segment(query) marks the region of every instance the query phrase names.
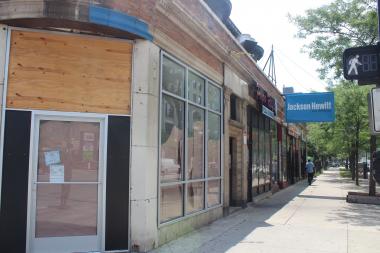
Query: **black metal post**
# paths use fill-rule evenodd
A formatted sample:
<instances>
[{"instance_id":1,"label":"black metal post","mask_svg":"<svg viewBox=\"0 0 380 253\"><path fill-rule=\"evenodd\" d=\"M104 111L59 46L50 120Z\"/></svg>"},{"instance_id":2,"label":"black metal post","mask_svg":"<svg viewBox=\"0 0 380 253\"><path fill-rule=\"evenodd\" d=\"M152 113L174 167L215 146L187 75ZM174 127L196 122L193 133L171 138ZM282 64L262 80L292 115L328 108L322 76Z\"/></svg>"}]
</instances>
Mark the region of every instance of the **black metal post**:
<instances>
[{"instance_id":1,"label":"black metal post","mask_svg":"<svg viewBox=\"0 0 380 253\"><path fill-rule=\"evenodd\" d=\"M370 146L370 155L371 153L370 162L370 167L369 186L369 195L371 196L375 196L376 194L376 183L373 176L373 155L375 154L376 150L376 137L375 135L371 135ZM378 45L379 47L380 39L380 0L377 1L378 22ZM377 83L376 86L378 88L380 87L380 83Z\"/></svg>"},{"instance_id":2,"label":"black metal post","mask_svg":"<svg viewBox=\"0 0 380 253\"><path fill-rule=\"evenodd\" d=\"M376 194L376 190L375 181L373 177L373 161L374 155L376 151L376 137L375 135L371 135L370 146L370 155L371 153L370 160L370 167L369 184L369 196L375 196Z\"/></svg>"},{"instance_id":3,"label":"black metal post","mask_svg":"<svg viewBox=\"0 0 380 253\"><path fill-rule=\"evenodd\" d=\"M380 36L380 14L379 16L380 12L380 0L378 0L377 3L378 18L378 36ZM379 38L378 40L380 43L380 38L378 37Z\"/></svg>"}]
</instances>

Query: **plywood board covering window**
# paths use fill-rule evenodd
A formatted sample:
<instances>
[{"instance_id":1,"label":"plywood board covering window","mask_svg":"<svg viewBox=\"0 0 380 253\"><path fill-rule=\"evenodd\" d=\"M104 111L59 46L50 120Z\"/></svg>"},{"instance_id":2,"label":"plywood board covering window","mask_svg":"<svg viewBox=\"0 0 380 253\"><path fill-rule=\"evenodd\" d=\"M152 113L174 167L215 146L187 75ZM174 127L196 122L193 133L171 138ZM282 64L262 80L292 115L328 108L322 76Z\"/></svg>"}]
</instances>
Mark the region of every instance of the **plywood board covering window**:
<instances>
[{"instance_id":1,"label":"plywood board covering window","mask_svg":"<svg viewBox=\"0 0 380 253\"><path fill-rule=\"evenodd\" d=\"M48 110L78 112L85 112L119 114L130 114L131 70L132 44L126 41L112 40L67 34L20 31L13 30L11 40L11 44L7 98L7 108Z\"/></svg>"}]
</instances>

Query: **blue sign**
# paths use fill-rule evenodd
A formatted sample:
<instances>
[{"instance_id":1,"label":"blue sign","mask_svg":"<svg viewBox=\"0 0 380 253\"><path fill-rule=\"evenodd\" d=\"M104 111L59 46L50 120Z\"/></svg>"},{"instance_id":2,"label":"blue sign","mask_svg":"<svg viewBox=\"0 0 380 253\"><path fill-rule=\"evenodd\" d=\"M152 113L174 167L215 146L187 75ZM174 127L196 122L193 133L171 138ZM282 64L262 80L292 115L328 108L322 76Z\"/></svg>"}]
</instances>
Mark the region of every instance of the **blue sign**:
<instances>
[{"instance_id":1,"label":"blue sign","mask_svg":"<svg viewBox=\"0 0 380 253\"><path fill-rule=\"evenodd\" d=\"M287 94L285 95L286 101L285 105L286 117L286 123L295 123L318 122L331 122L335 121L334 96L334 92L324 92L322 93L299 93Z\"/></svg>"},{"instance_id":2,"label":"blue sign","mask_svg":"<svg viewBox=\"0 0 380 253\"><path fill-rule=\"evenodd\" d=\"M267 116L273 119L274 119L275 115L274 112L273 112L268 108L266 106L262 105L262 113Z\"/></svg>"}]
</instances>

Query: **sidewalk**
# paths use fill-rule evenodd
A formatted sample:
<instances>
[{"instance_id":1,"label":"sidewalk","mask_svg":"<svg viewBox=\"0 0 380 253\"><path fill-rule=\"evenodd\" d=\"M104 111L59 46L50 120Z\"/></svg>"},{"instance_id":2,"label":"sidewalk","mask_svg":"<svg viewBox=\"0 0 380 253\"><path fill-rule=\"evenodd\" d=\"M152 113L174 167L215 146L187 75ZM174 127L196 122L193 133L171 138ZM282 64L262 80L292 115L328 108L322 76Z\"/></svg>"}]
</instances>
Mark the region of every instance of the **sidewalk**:
<instances>
[{"instance_id":1,"label":"sidewalk","mask_svg":"<svg viewBox=\"0 0 380 253\"><path fill-rule=\"evenodd\" d=\"M348 191L356 191L364 187L357 187L348 179L341 179L337 170L330 170L319 176L310 188L306 186L307 182L304 181L279 192L271 197L247 208L182 237L157 249L153 253L198 253L202 252L209 253L233 252L266 253L347 253L380 253L380 206L349 204L344 201Z\"/></svg>"}]
</instances>

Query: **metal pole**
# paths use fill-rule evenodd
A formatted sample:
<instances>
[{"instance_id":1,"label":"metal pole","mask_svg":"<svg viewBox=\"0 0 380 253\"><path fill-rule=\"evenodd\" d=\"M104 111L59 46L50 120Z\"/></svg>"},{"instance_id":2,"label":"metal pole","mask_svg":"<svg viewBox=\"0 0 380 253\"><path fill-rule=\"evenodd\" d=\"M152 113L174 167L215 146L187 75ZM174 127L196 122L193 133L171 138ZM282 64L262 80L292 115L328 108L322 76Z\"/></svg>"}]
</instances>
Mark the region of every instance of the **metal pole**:
<instances>
[{"instance_id":1,"label":"metal pole","mask_svg":"<svg viewBox=\"0 0 380 253\"><path fill-rule=\"evenodd\" d=\"M369 195L371 196L375 196L376 194L376 185L375 181L373 177L373 163L374 155L376 151L376 137L375 135L371 135L370 144L370 166L369 185ZM378 22L378 47L380 43L380 0L377 1ZM378 88L380 87L380 83L377 83L376 86ZM370 98L368 101L369 101L370 104Z\"/></svg>"},{"instance_id":2,"label":"metal pole","mask_svg":"<svg viewBox=\"0 0 380 253\"><path fill-rule=\"evenodd\" d=\"M379 38L380 34L380 14L379 16L380 12L380 0L378 0L377 3L378 18L378 40L380 43L380 36Z\"/></svg>"},{"instance_id":3,"label":"metal pole","mask_svg":"<svg viewBox=\"0 0 380 253\"><path fill-rule=\"evenodd\" d=\"M375 182L373 176L373 163L374 155L376 151L376 137L375 135L371 135L370 146L370 155L371 153L370 160L370 167L369 184L369 196L374 196L376 195L376 191Z\"/></svg>"}]
</instances>

